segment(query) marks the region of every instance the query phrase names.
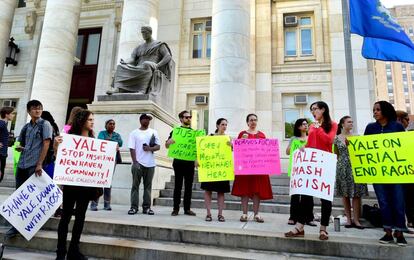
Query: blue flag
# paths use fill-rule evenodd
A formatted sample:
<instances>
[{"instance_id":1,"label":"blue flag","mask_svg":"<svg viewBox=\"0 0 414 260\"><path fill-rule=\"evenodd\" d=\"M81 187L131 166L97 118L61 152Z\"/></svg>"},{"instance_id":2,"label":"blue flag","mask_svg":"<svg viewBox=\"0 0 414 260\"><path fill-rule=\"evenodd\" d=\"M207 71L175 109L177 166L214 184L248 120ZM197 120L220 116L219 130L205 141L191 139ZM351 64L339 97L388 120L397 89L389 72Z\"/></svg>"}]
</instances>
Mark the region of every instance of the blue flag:
<instances>
[{"instance_id":1,"label":"blue flag","mask_svg":"<svg viewBox=\"0 0 414 260\"><path fill-rule=\"evenodd\" d=\"M388 61L396 61L414 63L414 45L403 29L392 16L389 11L381 4L380 0L350 0L350 9L351 33L354 33L364 37L364 42L362 50L362 54L365 58Z\"/></svg>"}]
</instances>

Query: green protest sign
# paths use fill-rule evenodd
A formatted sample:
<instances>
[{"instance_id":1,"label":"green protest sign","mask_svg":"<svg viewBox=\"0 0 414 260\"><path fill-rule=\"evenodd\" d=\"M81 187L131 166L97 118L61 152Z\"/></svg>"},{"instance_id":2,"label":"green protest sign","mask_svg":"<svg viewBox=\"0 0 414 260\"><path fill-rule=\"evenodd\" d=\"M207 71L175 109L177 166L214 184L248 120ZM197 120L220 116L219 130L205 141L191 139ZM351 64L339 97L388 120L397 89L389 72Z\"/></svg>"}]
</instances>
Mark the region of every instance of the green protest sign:
<instances>
[{"instance_id":1,"label":"green protest sign","mask_svg":"<svg viewBox=\"0 0 414 260\"><path fill-rule=\"evenodd\" d=\"M233 159L229 136L207 136L203 137L196 137L197 148L198 174L199 182L210 182L217 181L234 180L234 172Z\"/></svg>"},{"instance_id":2,"label":"green protest sign","mask_svg":"<svg viewBox=\"0 0 414 260\"><path fill-rule=\"evenodd\" d=\"M397 132L399 133L382 134L362 136L354 136L348 138L349 142L348 149L350 157L355 183L414 183L414 154L413 150L414 144L414 132Z\"/></svg>"},{"instance_id":3,"label":"green protest sign","mask_svg":"<svg viewBox=\"0 0 414 260\"><path fill-rule=\"evenodd\" d=\"M176 142L170 145L168 152L168 156L172 158L177 159L189 161L196 161L196 136L205 136L205 130L195 130L188 128L181 127L177 127L173 129L172 139Z\"/></svg>"}]
</instances>

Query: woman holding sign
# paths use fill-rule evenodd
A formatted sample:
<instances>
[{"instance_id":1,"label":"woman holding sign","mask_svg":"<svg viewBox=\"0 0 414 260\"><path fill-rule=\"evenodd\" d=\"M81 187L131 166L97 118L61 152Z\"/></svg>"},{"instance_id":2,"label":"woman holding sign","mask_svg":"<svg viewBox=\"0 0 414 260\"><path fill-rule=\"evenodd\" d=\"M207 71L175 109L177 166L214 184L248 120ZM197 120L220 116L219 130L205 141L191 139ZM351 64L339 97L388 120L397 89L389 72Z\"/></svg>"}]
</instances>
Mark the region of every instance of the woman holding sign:
<instances>
[{"instance_id":1,"label":"woman holding sign","mask_svg":"<svg viewBox=\"0 0 414 260\"><path fill-rule=\"evenodd\" d=\"M68 227L73 211L75 214L75 219L72 231L72 236L66 260L67 259L76 259L78 260L87 259L79 250L79 243L84 224L85 216L89 201L96 198L96 188L89 187L65 185L63 191L63 212L59 223L58 230L57 255L56 260L65 259L66 253L66 244L68 231ZM93 131L94 119L93 113L88 110L82 110L75 115L70 129L68 134L78 135L86 137L94 137ZM55 137L55 145L54 150L58 151L58 146L63 140L63 136Z\"/></svg>"},{"instance_id":2,"label":"woman holding sign","mask_svg":"<svg viewBox=\"0 0 414 260\"><path fill-rule=\"evenodd\" d=\"M311 126L309 130L308 141L305 147L309 148L313 148L332 153L332 146L338 127L336 123L331 120L329 113L329 107L324 101L316 101L310 107L310 109L315 121ZM300 211L299 215L299 219L294 229L285 234L285 237L303 237L305 233L304 230L304 226L306 223L306 218L310 213L310 207L302 199L299 206ZM322 213L319 240L328 240L328 233L326 229L329 224L332 208L332 202L327 200L321 199L322 209L321 208Z\"/></svg>"},{"instance_id":3,"label":"woman holding sign","mask_svg":"<svg viewBox=\"0 0 414 260\"><path fill-rule=\"evenodd\" d=\"M236 175L232 191L232 195L236 196L241 197L241 199L243 214L240 219L241 222L247 222L248 202L250 197L253 201L254 220L259 223L263 223L264 221L262 217L258 213L261 200L273 199L273 195L269 175ZM247 124L249 129L239 133L238 139L244 138L253 139L264 139L266 138L265 134L257 130L257 123L258 119L256 114L249 114L246 119Z\"/></svg>"},{"instance_id":4,"label":"woman holding sign","mask_svg":"<svg viewBox=\"0 0 414 260\"><path fill-rule=\"evenodd\" d=\"M207 213L205 220L209 222L212 221L211 210L212 193L213 191L217 192L218 216L218 221L224 223L225 219L222 213L225 205L224 200L224 193L228 193L230 190L230 185L229 181L217 181L215 182L201 182L201 189L205 190L204 196ZM213 135L224 135L227 128L227 120L224 118L219 118L216 122L216 131Z\"/></svg>"},{"instance_id":5,"label":"woman holding sign","mask_svg":"<svg viewBox=\"0 0 414 260\"><path fill-rule=\"evenodd\" d=\"M408 245L402 233L407 230L405 222L405 206L403 185L399 184L373 184L380 208L385 235L378 241L381 243L394 243L394 236L398 245L403 246ZM386 133L401 132L405 131L404 127L396 121L397 117L396 111L392 105L386 101L379 101L374 104L373 111L373 116L376 122L368 124L363 135L381 134ZM394 234L392 234L392 229L394 229Z\"/></svg>"},{"instance_id":6,"label":"woman holding sign","mask_svg":"<svg viewBox=\"0 0 414 260\"><path fill-rule=\"evenodd\" d=\"M350 228L354 227L358 229L362 229L364 228L359 221L361 208L361 197L368 195L367 184L355 184L353 177L352 169L347 146L347 138L352 135L353 121L350 116L343 116L339 122L337 134L334 140L334 148L335 152L338 156L336 171L336 180L335 184L336 190L336 195L342 197L347 221L344 228ZM352 198L353 221L351 217L351 205L350 198Z\"/></svg>"}]
</instances>

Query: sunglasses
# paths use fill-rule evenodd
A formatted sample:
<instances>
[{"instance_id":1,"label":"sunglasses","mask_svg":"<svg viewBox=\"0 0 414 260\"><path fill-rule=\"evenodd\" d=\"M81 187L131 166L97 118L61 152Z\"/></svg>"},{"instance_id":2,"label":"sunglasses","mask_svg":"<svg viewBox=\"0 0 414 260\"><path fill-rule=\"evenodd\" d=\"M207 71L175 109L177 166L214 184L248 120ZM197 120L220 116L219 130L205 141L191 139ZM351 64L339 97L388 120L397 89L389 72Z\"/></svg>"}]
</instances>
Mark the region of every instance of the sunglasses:
<instances>
[{"instance_id":1,"label":"sunglasses","mask_svg":"<svg viewBox=\"0 0 414 260\"><path fill-rule=\"evenodd\" d=\"M187 119L191 119L193 117L191 116L185 116L182 118Z\"/></svg>"}]
</instances>

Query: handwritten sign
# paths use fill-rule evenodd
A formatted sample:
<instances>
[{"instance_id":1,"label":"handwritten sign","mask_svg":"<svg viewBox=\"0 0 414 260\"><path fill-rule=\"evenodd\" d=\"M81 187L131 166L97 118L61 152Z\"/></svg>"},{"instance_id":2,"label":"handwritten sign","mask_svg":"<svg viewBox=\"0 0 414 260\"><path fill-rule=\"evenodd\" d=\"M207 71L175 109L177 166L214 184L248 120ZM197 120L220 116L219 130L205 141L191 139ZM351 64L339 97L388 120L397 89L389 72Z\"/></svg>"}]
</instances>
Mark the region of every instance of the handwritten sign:
<instances>
[{"instance_id":1,"label":"handwritten sign","mask_svg":"<svg viewBox=\"0 0 414 260\"><path fill-rule=\"evenodd\" d=\"M57 184L78 186L101 187L110 187L112 179L115 163L116 151L117 143L112 141L102 140L74 135L63 134L63 141L59 146L55 163L54 180Z\"/></svg>"},{"instance_id":2,"label":"handwritten sign","mask_svg":"<svg viewBox=\"0 0 414 260\"><path fill-rule=\"evenodd\" d=\"M235 173L237 175L281 175L281 169L279 147L279 143L277 139L235 139L233 142Z\"/></svg>"},{"instance_id":3,"label":"handwritten sign","mask_svg":"<svg viewBox=\"0 0 414 260\"><path fill-rule=\"evenodd\" d=\"M334 154L311 148L305 148L303 152L298 150L294 153L292 163L292 168L290 180L290 195L299 194L308 195L331 201L333 201L337 156Z\"/></svg>"},{"instance_id":4,"label":"handwritten sign","mask_svg":"<svg viewBox=\"0 0 414 260\"><path fill-rule=\"evenodd\" d=\"M1 215L10 223L29 241L54 213L63 201L63 196L62 192L59 188L46 173L43 171L41 176L37 177L34 174L13 193L9 198L5 200L1 206Z\"/></svg>"},{"instance_id":5,"label":"handwritten sign","mask_svg":"<svg viewBox=\"0 0 414 260\"><path fill-rule=\"evenodd\" d=\"M355 183L414 183L414 132L399 132L397 133L383 134L363 136L355 136L348 138L349 143L348 147Z\"/></svg>"},{"instance_id":6,"label":"handwritten sign","mask_svg":"<svg viewBox=\"0 0 414 260\"><path fill-rule=\"evenodd\" d=\"M195 161L197 156L196 151L196 137L201 136L205 136L205 130L196 130L180 127L175 127L173 131L172 137L175 143L169 146L168 155L169 157L182 160L191 161Z\"/></svg>"},{"instance_id":7,"label":"handwritten sign","mask_svg":"<svg viewBox=\"0 0 414 260\"><path fill-rule=\"evenodd\" d=\"M198 173L199 182L209 182L229 180L234 180L233 160L231 146L229 145L230 141L230 136L206 136L204 137L197 137L196 140L197 149Z\"/></svg>"}]
</instances>

